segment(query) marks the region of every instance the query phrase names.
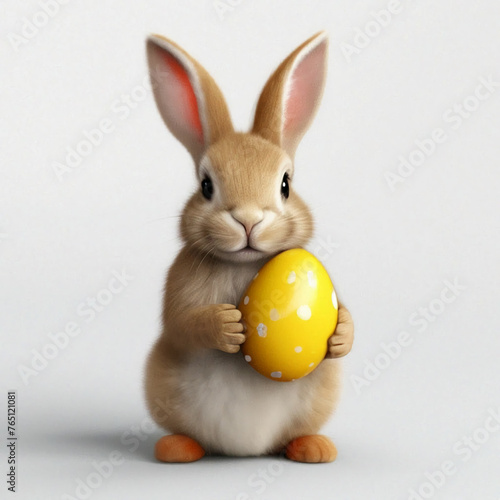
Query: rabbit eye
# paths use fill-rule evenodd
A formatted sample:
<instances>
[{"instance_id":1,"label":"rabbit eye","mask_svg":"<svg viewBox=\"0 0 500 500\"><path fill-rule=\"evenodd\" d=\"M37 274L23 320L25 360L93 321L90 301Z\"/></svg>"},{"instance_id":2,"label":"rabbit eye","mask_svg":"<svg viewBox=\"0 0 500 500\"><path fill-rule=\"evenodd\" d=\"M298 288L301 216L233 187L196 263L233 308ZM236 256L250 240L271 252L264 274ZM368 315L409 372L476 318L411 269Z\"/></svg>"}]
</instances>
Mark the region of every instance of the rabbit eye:
<instances>
[{"instance_id":1,"label":"rabbit eye","mask_svg":"<svg viewBox=\"0 0 500 500\"><path fill-rule=\"evenodd\" d=\"M288 173L285 173L281 184L281 194L286 200L289 196L289 177Z\"/></svg>"},{"instance_id":2,"label":"rabbit eye","mask_svg":"<svg viewBox=\"0 0 500 500\"><path fill-rule=\"evenodd\" d=\"M211 179L207 177L205 177L202 181L201 183L202 193L204 197L208 200L212 199L213 191L213 185Z\"/></svg>"}]
</instances>

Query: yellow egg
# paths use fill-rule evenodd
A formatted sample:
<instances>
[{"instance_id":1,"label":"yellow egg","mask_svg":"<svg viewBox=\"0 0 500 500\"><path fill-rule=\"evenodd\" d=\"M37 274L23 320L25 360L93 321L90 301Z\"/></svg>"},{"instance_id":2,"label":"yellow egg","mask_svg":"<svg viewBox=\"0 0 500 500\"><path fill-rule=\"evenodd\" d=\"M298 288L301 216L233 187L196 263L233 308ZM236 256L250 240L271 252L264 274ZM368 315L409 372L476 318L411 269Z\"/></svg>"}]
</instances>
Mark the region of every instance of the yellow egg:
<instances>
[{"instance_id":1,"label":"yellow egg","mask_svg":"<svg viewBox=\"0 0 500 500\"><path fill-rule=\"evenodd\" d=\"M239 305L247 330L247 339L241 348L246 361L261 374L275 381L292 381L308 374L316 368L326 355L328 339L334 331L338 316L338 306L335 290L326 270L318 259L304 249L290 249L279 254L264 265L256 275L243 296Z\"/></svg>"}]
</instances>

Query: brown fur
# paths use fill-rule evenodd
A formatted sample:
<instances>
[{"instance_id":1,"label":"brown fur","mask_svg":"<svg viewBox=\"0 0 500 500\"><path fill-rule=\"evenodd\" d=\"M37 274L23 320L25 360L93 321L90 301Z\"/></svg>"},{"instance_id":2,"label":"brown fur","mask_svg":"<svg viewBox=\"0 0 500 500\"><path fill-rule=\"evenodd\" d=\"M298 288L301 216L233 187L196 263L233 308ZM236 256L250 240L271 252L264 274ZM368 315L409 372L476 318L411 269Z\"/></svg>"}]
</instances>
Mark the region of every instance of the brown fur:
<instances>
[{"instance_id":1,"label":"brown fur","mask_svg":"<svg viewBox=\"0 0 500 500\"><path fill-rule=\"evenodd\" d=\"M160 35L153 35L158 40L162 40L166 42L177 50L194 66L206 99L205 107L211 111L205 114L208 126L204 128L205 140L208 143L215 143L222 137L234 130L225 100L219 88L211 76L201 64L200 64L178 45L164 37ZM150 67L154 56L154 52L159 50L158 46L151 37L147 43L147 50L150 63ZM158 68L151 67L152 84L154 88L163 84L161 79L156 72ZM197 147L195 152L191 151L195 160L199 160L204 150L203 145ZM155 91L155 98L159 95Z\"/></svg>"},{"instance_id":2,"label":"brown fur","mask_svg":"<svg viewBox=\"0 0 500 500\"><path fill-rule=\"evenodd\" d=\"M253 125L252 132L257 133L271 142L287 150L288 154L293 158L297 145L310 124L320 100L318 97L315 108L311 114L310 118L304 125L298 135L291 140L285 141L281 133L283 109L283 100L285 88L283 84L289 74L296 59L303 50L316 39L318 38L318 33L307 40L291 53L278 67L268 80L260 96L257 106ZM324 73L323 73L318 94L320 98L323 91L324 81Z\"/></svg>"},{"instance_id":3,"label":"brown fur","mask_svg":"<svg viewBox=\"0 0 500 500\"><path fill-rule=\"evenodd\" d=\"M283 131L284 87L296 59L320 39L316 35L296 49L279 67L265 86L258 104L252 133L234 133L226 105L218 87L203 67L177 45L162 37L151 38L147 44L152 73L157 70L162 50L173 50L182 65L194 67L201 88L202 95L197 97L203 125L203 145L190 137L177 134L194 157L199 181L209 174L215 185L215 199L208 203L199 190L192 195L182 212L181 233L185 245L170 268L166 283L163 308L163 329L148 358L145 381L146 397L149 409L157 423L168 431L196 439L187 423L187 408L183 407L181 373L200 353L209 350L223 351L223 356L236 356L245 338L241 315L236 307L249 282L261 266L276 254L286 249L305 246L313 233L313 219L307 207L293 188L293 159L295 148L313 116L318 102L313 103L307 120L297 128L296 134L287 138ZM337 361L326 359L306 378L298 382L304 398L312 396L311 407L288 422L269 448L269 452L281 449L298 437L315 435L334 409L340 390L340 369ZM335 358L347 354L352 344L352 321L346 309L341 305L337 330L330 338L328 357ZM318 453L318 444L326 441L314 437L294 442L290 454L298 457ZM248 256L234 249L242 244L243 233L231 217L243 225L250 243L259 249ZM284 203L279 194L280 180L286 170L291 178L289 198ZM176 123L162 112L168 127L176 134ZM177 452L160 446L162 456L175 457ZM330 447L325 453L320 451L319 458L332 459L333 452ZM218 452L217 447L200 443L210 452ZM324 75L320 74L318 84L323 85ZM316 451L305 451L309 443ZM266 225L259 225L261 220L272 221ZM322 41L319 46L326 52L326 46Z\"/></svg>"}]
</instances>

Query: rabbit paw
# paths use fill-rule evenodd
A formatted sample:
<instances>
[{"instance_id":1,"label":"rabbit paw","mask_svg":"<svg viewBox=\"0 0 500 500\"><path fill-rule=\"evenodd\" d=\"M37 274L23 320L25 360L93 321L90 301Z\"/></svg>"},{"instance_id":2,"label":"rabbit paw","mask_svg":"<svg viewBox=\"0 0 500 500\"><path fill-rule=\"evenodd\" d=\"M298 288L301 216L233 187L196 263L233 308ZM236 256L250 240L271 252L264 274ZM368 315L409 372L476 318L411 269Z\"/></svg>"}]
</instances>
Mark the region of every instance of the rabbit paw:
<instances>
[{"instance_id":1,"label":"rabbit paw","mask_svg":"<svg viewBox=\"0 0 500 500\"><path fill-rule=\"evenodd\" d=\"M354 325L350 313L345 307L341 306L338 312L338 322L335 330L328 341L328 351L326 357L329 358L337 358L342 357L349 353L352 347L354 336Z\"/></svg>"},{"instance_id":2,"label":"rabbit paw","mask_svg":"<svg viewBox=\"0 0 500 500\"><path fill-rule=\"evenodd\" d=\"M195 441L189 437L184 435L172 435L164 436L157 441L155 448L155 457L160 461L174 463L183 463L192 462L198 460L204 456L205 452L201 446Z\"/></svg>"},{"instance_id":3,"label":"rabbit paw","mask_svg":"<svg viewBox=\"0 0 500 500\"><path fill-rule=\"evenodd\" d=\"M286 448L285 454L288 459L295 461L309 463L324 463L333 462L337 456L337 450L335 446L328 437L321 435L309 435L296 438L289 443Z\"/></svg>"},{"instance_id":4,"label":"rabbit paw","mask_svg":"<svg viewBox=\"0 0 500 500\"><path fill-rule=\"evenodd\" d=\"M240 345L244 343L246 339L244 333L244 327L241 322L242 314L233 304L217 304L210 308L213 342L215 348L228 353L237 353L240 349Z\"/></svg>"}]
</instances>

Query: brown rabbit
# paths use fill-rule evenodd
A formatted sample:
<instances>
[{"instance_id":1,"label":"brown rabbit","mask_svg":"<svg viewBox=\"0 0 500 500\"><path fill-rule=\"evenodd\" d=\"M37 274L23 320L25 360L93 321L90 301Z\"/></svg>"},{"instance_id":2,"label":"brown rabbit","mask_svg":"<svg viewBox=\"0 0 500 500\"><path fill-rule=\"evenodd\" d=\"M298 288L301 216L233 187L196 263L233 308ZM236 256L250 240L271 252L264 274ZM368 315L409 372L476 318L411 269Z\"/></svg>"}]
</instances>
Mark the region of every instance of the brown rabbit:
<instances>
[{"instance_id":1,"label":"brown rabbit","mask_svg":"<svg viewBox=\"0 0 500 500\"><path fill-rule=\"evenodd\" d=\"M329 340L327 357L311 374L293 382L277 382L260 375L247 364L239 351L246 338L240 312L236 307L249 282L264 263L283 250L305 246L314 231L311 213L293 188L294 156L296 148L312 119L321 98L326 72L327 36L320 32L301 45L284 60L267 82L259 99L251 133L235 132L223 97L215 82L203 67L176 44L160 36L151 36L147 42L147 53L156 101L162 117L173 135L184 144L194 159L199 186L184 208L181 221L181 235L185 244L168 272L164 299L163 330L148 358L145 385L148 407L155 421L172 434L161 438L156 445L156 458L166 462L187 462L199 459L207 452L239 456L273 454L284 450L289 459L306 462L329 462L336 458L336 448L327 437L316 434L329 417L338 399L340 382L337 358L349 353L353 340L353 325L349 312L340 305L338 325Z\"/></svg>"}]
</instances>

